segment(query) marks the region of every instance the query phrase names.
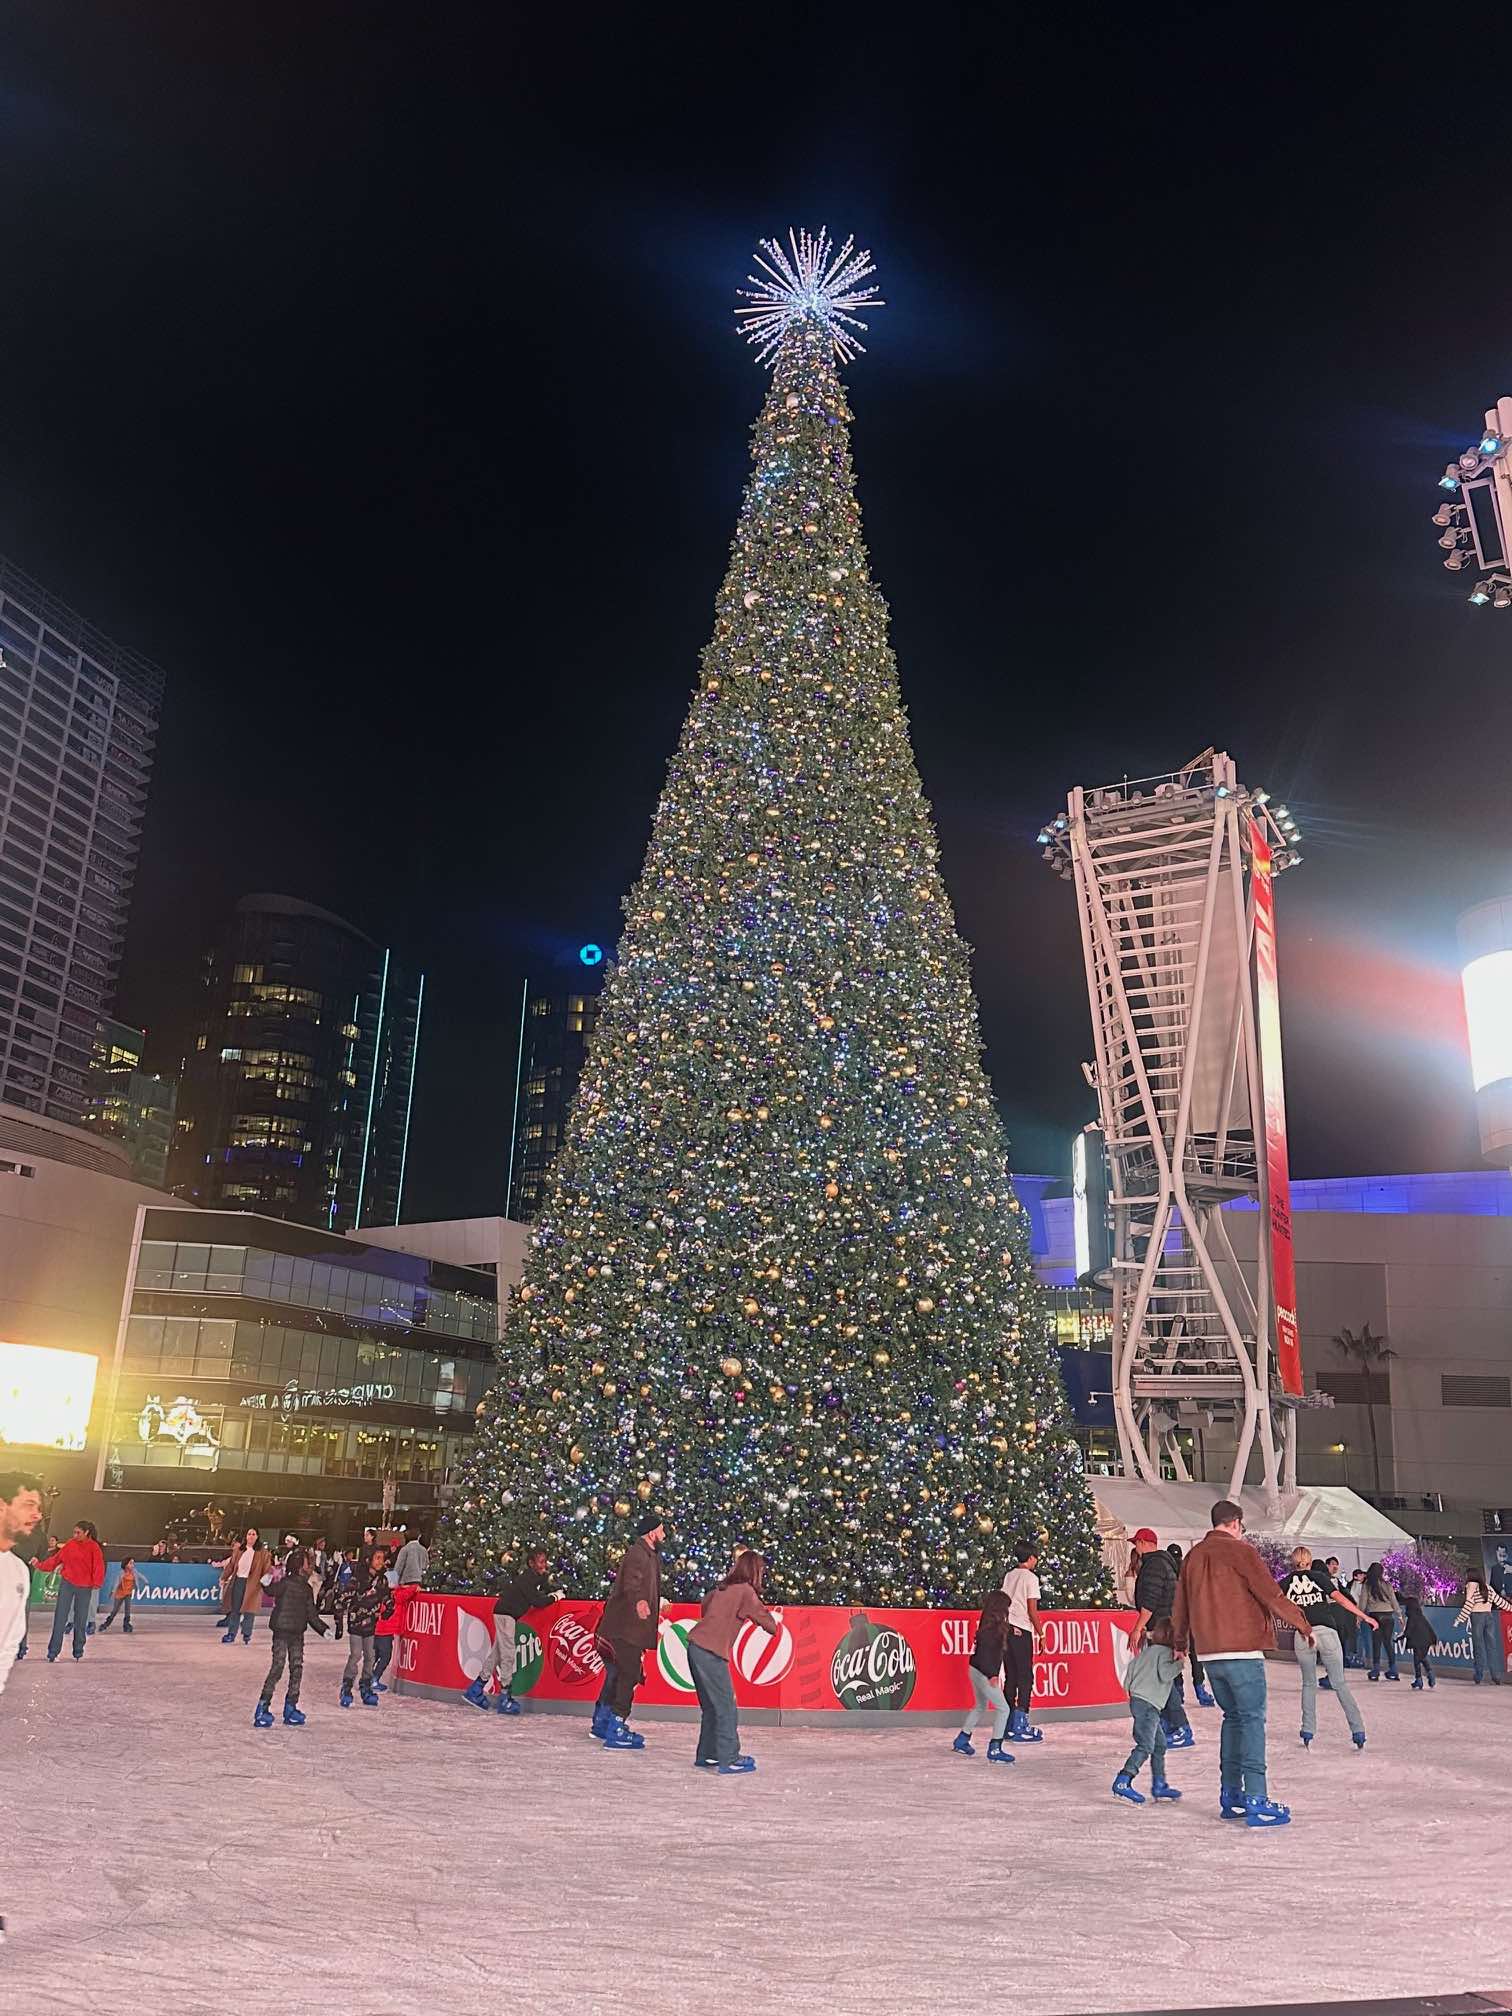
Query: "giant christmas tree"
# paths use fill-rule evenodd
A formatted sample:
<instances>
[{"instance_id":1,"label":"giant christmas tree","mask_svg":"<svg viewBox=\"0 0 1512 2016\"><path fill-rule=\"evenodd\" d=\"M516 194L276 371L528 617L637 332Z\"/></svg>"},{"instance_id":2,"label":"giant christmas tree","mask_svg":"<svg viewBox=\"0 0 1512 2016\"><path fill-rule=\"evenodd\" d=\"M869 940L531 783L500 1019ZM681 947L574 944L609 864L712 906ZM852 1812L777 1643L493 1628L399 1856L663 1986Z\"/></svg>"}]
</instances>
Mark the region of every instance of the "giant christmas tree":
<instances>
[{"instance_id":1,"label":"giant christmas tree","mask_svg":"<svg viewBox=\"0 0 1512 2016\"><path fill-rule=\"evenodd\" d=\"M771 1555L772 1587L786 1602L936 1604L975 1599L1000 1579L1014 1540L1038 1539L1048 1602L1078 1603L1104 1592L1092 1516L986 1075L965 948L956 933L860 524L838 360L851 356L870 261L821 237L763 246L763 275L742 314L774 367L711 641L660 803L565 1143L500 1349L501 1369L440 1536L436 1573L451 1586L487 1585L502 1555L542 1541L577 1594L598 1595L641 1513L666 1510L671 1587L695 1595L717 1577L742 1534Z\"/></svg>"}]
</instances>

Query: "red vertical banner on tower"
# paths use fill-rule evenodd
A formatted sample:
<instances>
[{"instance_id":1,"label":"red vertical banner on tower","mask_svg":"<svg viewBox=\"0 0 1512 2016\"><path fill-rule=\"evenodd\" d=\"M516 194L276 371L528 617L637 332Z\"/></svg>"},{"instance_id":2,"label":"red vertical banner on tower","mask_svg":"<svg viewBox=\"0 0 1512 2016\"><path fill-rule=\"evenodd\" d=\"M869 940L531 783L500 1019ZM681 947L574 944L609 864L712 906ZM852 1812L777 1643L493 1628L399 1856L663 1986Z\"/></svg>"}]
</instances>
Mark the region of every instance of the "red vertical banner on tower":
<instances>
[{"instance_id":1,"label":"red vertical banner on tower","mask_svg":"<svg viewBox=\"0 0 1512 2016\"><path fill-rule=\"evenodd\" d=\"M1275 1357L1283 1391L1299 1397L1304 1391L1297 1312L1279 1003L1272 850L1258 819L1249 817L1254 915L1257 1037L1264 1131L1263 1147L1271 1259Z\"/></svg>"}]
</instances>

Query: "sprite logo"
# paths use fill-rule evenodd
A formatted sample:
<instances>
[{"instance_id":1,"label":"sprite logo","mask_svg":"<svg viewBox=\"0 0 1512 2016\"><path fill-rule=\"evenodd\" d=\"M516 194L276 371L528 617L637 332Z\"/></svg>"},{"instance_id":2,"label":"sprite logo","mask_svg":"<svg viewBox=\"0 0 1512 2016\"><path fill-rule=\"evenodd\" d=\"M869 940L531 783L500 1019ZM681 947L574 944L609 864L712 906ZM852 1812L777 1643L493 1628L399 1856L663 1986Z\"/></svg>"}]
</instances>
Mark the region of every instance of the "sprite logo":
<instances>
[{"instance_id":1,"label":"sprite logo","mask_svg":"<svg viewBox=\"0 0 1512 2016\"><path fill-rule=\"evenodd\" d=\"M542 1641L536 1631L522 1621L516 1622L512 1692L517 1695L530 1694L541 1677L544 1655Z\"/></svg>"},{"instance_id":2,"label":"sprite logo","mask_svg":"<svg viewBox=\"0 0 1512 2016\"><path fill-rule=\"evenodd\" d=\"M918 1674L910 1642L900 1632L873 1624L862 1612L853 1614L849 1630L833 1654L830 1681L838 1699L846 1710L884 1709L897 1710L904 1708L912 1696Z\"/></svg>"}]
</instances>

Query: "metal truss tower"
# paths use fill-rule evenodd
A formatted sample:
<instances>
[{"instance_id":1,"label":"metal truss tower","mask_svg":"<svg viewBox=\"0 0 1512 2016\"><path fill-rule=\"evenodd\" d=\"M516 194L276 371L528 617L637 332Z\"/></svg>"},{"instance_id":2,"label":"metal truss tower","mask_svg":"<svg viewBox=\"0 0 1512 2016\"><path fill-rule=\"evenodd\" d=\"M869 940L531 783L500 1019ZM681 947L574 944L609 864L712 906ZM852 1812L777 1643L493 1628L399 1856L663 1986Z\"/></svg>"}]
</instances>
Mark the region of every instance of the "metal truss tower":
<instances>
[{"instance_id":1,"label":"metal truss tower","mask_svg":"<svg viewBox=\"0 0 1512 2016\"><path fill-rule=\"evenodd\" d=\"M1233 1425L1232 1493L1238 1492L1257 1446L1268 1509L1295 1488L1295 1406L1286 1402L1300 1393L1276 984L1272 876L1301 859L1291 813L1239 785L1231 758L1210 750L1169 775L1070 792L1067 809L1039 834L1045 858L1075 885L1095 1043L1091 1077L1098 1095L1111 1177L1114 1415L1126 1474L1158 1483L1164 1464L1191 1481L1177 1432L1198 1422ZM1230 1241L1223 1208L1242 1199L1263 1211L1254 1294Z\"/></svg>"}]
</instances>

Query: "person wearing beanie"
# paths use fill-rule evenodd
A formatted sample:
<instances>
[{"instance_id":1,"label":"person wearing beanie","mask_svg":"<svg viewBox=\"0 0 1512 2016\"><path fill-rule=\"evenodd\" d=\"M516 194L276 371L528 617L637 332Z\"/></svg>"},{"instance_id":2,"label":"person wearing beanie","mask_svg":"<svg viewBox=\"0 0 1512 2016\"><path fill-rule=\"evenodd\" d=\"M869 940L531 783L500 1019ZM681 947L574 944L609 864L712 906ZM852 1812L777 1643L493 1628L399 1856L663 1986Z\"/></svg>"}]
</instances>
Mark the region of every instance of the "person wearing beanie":
<instances>
[{"instance_id":1,"label":"person wearing beanie","mask_svg":"<svg viewBox=\"0 0 1512 2016\"><path fill-rule=\"evenodd\" d=\"M647 1513L637 1522L634 1539L626 1549L600 1620L599 1635L607 1647L605 1687L594 1710L592 1734L603 1741L606 1749L636 1749L644 1747L644 1738L626 1726L636 1690L642 1679L644 1656L656 1644L661 1604L661 1566L658 1551L667 1530L661 1513Z\"/></svg>"},{"instance_id":2,"label":"person wearing beanie","mask_svg":"<svg viewBox=\"0 0 1512 2016\"><path fill-rule=\"evenodd\" d=\"M1138 1615L1129 1635L1130 1656L1138 1655L1149 1623L1171 1618L1178 1585L1178 1569L1151 1528L1142 1527L1132 1536L1137 1565L1133 1602ZM1167 1749L1191 1748L1194 1738L1185 1708L1179 1661L1162 1718Z\"/></svg>"}]
</instances>

